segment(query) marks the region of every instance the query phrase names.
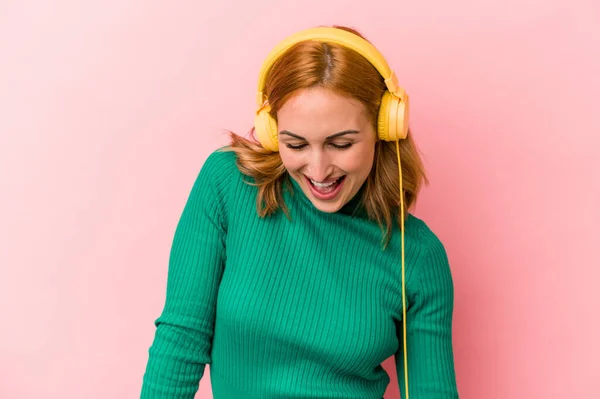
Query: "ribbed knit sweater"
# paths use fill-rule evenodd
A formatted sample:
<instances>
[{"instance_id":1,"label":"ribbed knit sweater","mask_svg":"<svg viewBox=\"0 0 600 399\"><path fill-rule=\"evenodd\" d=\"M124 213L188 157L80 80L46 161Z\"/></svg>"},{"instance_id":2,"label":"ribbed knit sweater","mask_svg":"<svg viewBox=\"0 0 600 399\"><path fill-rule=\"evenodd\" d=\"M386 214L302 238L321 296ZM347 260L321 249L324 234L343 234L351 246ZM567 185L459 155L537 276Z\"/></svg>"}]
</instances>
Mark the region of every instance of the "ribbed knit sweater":
<instances>
[{"instance_id":1,"label":"ribbed knit sweater","mask_svg":"<svg viewBox=\"0 0 600 399\"><path fill-rule=\"evenodd\" d=\"M210 378L214 399L323 398L382 398L391 379L380 364L395 354L400 392L404 395L404 360L403 355L401 242L397 222L386 250L381 247L382 233L378 224L368 219L359 206L361 191L337 213L326 213L316 209L294 180L290 178L292 190L283 191L291 220L281 211L262 219L256 212L257 188L245 183L252 180L237 169L235 153L217 150L207 158L192 188L176 228L170 253L165 305L158 319L141 390L142 399L192 399L197 391L206 366L210 363ZM422 220L410 214L405 224L405 261L409 394L412 399L457 399L452 343L453 281L444 246Z\"/></svg>"}]
</instances>

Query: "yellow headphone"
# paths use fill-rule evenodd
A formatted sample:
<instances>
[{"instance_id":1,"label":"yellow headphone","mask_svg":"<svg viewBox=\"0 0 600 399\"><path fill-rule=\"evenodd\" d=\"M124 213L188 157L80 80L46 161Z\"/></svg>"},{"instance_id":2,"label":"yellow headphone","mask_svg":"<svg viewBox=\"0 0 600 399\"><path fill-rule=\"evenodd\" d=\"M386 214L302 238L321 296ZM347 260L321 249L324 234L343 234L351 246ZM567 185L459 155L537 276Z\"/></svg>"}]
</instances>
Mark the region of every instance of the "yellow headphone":
<instances>
[{"instance_id":1,"label":"yellow headphone","mask_svg":"<svg viewBox=\"0 0 600 399\"><path fill-rule=\"evenodd\" d=\"M260 72L256 101L258 108L255 119L255 131L257 139L265 149L277 152L279 147L277 124L275 120L269 113L271 109L264 93L267 77L276 60L291 47L300 42L310 40L337 44L357 52L369 61L378 71L384 79L387 89L383 94L378 114L377 129L378 140L395 141L399 172L401 215L402 288L405 384L406 388L406 399L409 399L408 390L408 367L406 337L405 273L404 236L404 207L402 183L402 174L398 141L407 137L408 133L409 99L404 89L400 87L396 76L389 66L382 54L368 41L350 32L341 29L326 27L319 27L304 30L289 36L277 45L269 54L264 62Z\"/></svg>"}]
</instances>

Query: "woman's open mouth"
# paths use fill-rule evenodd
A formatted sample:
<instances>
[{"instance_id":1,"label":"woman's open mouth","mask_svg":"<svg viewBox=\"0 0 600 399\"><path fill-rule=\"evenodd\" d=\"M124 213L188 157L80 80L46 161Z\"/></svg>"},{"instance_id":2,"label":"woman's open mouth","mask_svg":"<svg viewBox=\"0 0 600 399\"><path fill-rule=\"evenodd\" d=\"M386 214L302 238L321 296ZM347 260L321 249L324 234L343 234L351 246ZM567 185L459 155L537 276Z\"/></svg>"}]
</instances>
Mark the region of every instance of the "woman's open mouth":
<instances>
[{"instance_id":1,"label":"woman's open mouth","mask_svg":"<svg viewBox=\"0 0 600 399\"><path fill-rule=\"evenodd\" d=\"M335 180L324 183L317 182L308 178L309 177L304 176L306 181L310 188L313 195L317 198L321 200L330 200L335 198L341 190L342 187L345 180L346 175L344 175Z\"/></svg>"}]
</instances>

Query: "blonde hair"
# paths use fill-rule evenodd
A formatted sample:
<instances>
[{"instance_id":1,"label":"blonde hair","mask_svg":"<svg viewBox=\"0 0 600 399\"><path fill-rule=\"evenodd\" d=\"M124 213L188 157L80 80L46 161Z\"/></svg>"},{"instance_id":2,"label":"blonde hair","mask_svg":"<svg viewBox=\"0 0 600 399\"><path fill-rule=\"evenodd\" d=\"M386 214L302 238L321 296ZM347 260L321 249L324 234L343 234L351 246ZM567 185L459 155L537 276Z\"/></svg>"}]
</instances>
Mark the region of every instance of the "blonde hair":
<instances>
[{"instance_id":1,"label":"blonde hair","mask_svg":"<svg viewBox=\"0 0 600 399\"><path fill-rule=\"evenodd\" d=\"M277 113L296 90L313 87L321 87L358 100L364 105L376 131L379 106L386 86L379 72L361 55L340 45L305 40L293 46L276 61L267 78L265 92L271 107L271 116L276 119ZM289 183L288 175L278 152L272 152L263 148L256 139L253 127L250 131L252 141L230 132L231 143L223 151L234 151L237 156L237 165L241 173L254 178L254 183L247 183L258 187L256 203L258 216L266 217L280 209L289 217L289 213L283 197L283 185ZM380 141L375 144L374 165L365 183L361 201L369 219L377 222L382 230L382 241L385 248L391 236L393 218L400 222L401 217L399 195L398 168L395 142ZM416 202L421 186L428 183L423 164L409 129L407 138L399 142L403 181L405 216ZM357 30L334 24L334 28L343 29L364 38Z\"/></svg>"}]
</instances>

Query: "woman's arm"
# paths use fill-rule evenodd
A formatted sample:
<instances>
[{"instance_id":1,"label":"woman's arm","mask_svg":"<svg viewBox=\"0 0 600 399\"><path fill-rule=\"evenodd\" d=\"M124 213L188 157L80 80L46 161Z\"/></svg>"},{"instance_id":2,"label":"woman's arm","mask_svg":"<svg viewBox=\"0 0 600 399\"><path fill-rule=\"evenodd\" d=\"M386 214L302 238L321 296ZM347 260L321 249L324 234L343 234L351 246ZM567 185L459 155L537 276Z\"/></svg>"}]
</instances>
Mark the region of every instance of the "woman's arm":
<instances>
[{"instance_id":1,"label":"woman's arm","mask_svg":"<svg viewBox=\"0 0 600 399\"><path fill-rule=\"evenodd\" d=\"M441 242L435 237L430 236L427 241L429 244L420 257L416 292L412 296L412 301L407 311L408 388L410 399L458 399L452 344L452 324L454 293L453 282L446 252ZM400 348L395 356L399 386L402 397L406 396L404 365L403 326L401 320L397 326Z\"/></svg>"},{"instance_id":2,"label":"woman's arm","mask_svg":"<svg viewBox=\"0 0 600 399\"><path fill-rule=\"evenodd\" d=\"M223 170L212 156L207 159L194 184L177 226L172 244L170 255L165 305L161 315L155 322L156 327L154 340L149 350L149 357L142 384L141 399L173 399L194 398L206 365L211 362L210 354L214 328L216 298L224 267L226 224L223 189Z\"/></svg>"}]
</instances>

